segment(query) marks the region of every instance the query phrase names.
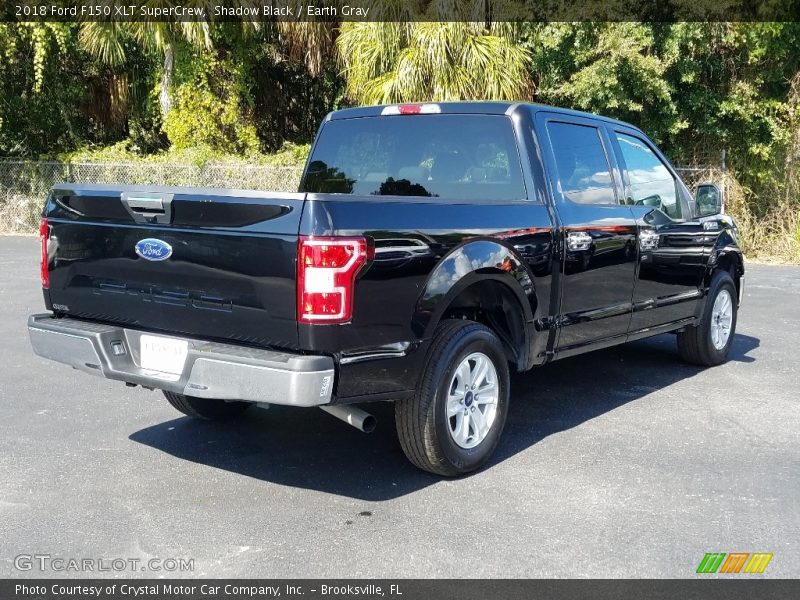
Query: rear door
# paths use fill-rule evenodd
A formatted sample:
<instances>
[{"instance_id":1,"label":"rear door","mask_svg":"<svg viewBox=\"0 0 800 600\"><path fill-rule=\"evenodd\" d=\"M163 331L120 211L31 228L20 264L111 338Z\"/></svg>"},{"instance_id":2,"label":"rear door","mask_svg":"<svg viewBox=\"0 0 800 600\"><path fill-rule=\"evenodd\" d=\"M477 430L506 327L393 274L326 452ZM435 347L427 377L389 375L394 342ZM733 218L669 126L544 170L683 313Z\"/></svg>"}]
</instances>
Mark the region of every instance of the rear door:
<instances>
[{"instance_id":1,"label":"rear door","mask_svg":"<svg viewBox=\"0 0 800 600\"><path fill-rule=\"evenodd\" d=\"M637 253L636 242L637 225L631 209L621 203L621 187L616 161L604 128L594 120L553 113L538 113L537 118L538 131L547 139L545 160L562 226L560 240L562 256L560 327L556 350L563 357L589 345L600 347L618 342L627 335L632 308L631 302L635 277Z\"/></svg>"},{"instance_id":2,"label":"rear door","mask_svg":"<svg viewBox=\"0 0 800 600\"><path fill-rule=\"evenodd\" d=\"M69 316L119 324L142 329L263 346L293 348L297 346L295 283L297 237L305 194L293 193L266 193L251 191L63 184L52 191L45 212L50 228L49 253L50 273L49 308Z\"/></svg>"}]
</instances>

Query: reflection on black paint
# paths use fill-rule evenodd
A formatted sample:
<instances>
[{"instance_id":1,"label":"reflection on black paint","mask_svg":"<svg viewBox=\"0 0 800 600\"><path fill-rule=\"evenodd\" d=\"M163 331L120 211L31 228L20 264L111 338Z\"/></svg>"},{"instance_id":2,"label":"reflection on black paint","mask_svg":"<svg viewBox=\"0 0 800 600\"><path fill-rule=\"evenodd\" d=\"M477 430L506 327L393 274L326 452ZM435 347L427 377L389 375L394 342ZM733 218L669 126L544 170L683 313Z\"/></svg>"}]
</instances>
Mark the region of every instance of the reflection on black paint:
<instances>
[{"instance_id":1,"label":"reflection on black paint","mask_svg":"<svg viewBox=\"0 0 800 600\"><path fill-rule=\"evenodd\" d=\"M387 180L382 183L377 191L371 192L371 194L376 195L418 196L425 197L430 197L435 195L428 191L425 187L418 183L412 183L406 179L394 180L391 176Z\"/></svg>"},{"instance_id":2,"label":"reflection on black paint","mask_svg":"<svg viewBox=\"0 0 800 600\"><path fill-rule=\"evenodd\" d=\"M673 220L661 210L643 206L634 206L633 210L639 224L639 271L633 298L633 313L630 330L634 331L693 316L696 312L710 251L716 239L716 235L710 235L704 230L701 222Z\"/></svg>"},{"instance_id":3,"label":"reflection on black paint","mask_svg":"<svg viewBox=\"0 0 800 600\"><path fill-rule=\"evenodd\" d=\"M308 189L318 189L330 193L342 193L347 194L352 193L355 180L347 177L345 173L336 168L328 167L326 163L322 161L312 161L309 165L304 180L304 187Z\"/></svg>"},{"instance_id":4,"label":"reflection on black paint","mask_svg":"<svg viewBox=\"0 0 800 600\"><path fill-rule=\"evenodd\" d=\"M306 206L308 228L299 232L305 235L350 235L361 231L374 242L375 258L362 273L357 282L353 322L346 327L299 326L301 344L320 352L336 352L341 347L365 350L403 341L418 342L430 337L434 317L458 292L457 285L489 276L515 290L534 321L548 315L553 271L553 232L546 206L532 202L499 204L459 204L436 200L415 202L412 206L402 201L370 201L369 197L352 198L339 197L334 201L310 199ZM424 352L411 351L407 359L348 364L339 380L344 388L338 392L344 396L365 388L375 393L409 389L414 386ZM547 338L537 335L537 345L529 354L542 363ZM327 230L328 223L336 223L342 229Z\"/></svg>"}]
</instances>

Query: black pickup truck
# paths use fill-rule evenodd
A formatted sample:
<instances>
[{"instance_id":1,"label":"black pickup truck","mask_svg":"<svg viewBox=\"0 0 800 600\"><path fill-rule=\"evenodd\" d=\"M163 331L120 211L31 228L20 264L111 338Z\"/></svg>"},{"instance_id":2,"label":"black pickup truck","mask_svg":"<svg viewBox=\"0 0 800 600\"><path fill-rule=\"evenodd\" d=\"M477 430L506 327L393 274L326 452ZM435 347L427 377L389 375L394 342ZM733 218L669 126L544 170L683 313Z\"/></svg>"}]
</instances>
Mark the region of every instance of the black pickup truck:
<instances>
[{"instance_id":1,"label":"black pickup truck","mask_svg":"<svg viewBox=\"0 0 800 600\"><path fill-rule=\"evenodd\" d=\"M320 128L297 193L67 184L53 187L41 223L42 283L48 313L30 316L29 331L35 353L92 374L161 391L176 409L196 418L219 419L238 415L254 403L318 406L364 430L374 429L374 418L354 403L395 400L397 433L406 456L418 467L447 477L467 473L483 466L496 448L509 410L509 370L525 371L550 361L666 332L676 332L679 355L693 363L713 366L725 360L732 342L745 278L734 221L721 213L721 195L715 185L702 186L693 198L670 163L642 131L626 123L594 115L533 104L490 102L393 105L342 110L329 114Z\"/></svg>"}]
</instances>

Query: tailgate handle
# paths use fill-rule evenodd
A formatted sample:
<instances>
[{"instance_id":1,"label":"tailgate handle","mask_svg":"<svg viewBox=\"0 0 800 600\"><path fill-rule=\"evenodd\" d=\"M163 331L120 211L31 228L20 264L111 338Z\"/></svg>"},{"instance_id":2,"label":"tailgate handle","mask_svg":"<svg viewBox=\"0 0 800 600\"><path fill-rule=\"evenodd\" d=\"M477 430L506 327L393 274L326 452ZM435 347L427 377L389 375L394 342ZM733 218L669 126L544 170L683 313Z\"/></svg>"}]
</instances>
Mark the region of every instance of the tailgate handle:
<instances>
[{"instance_id":1,"label":"tailgate handle","mask_svg":"<svg viewBox=\"0 0 800 600\"><path fill-rule=\"evenodd\" d=\"M123 204L136 223L145 223L170 224L172 215L172 204L173 194L160 194L141 192L123 192L120 197Z\"/></svg>"},{"instance_id":2,"label":"tailgate handle","mask_svg":"<svg viewBox=\"0 0 800 600\"><path fill-rule=\"evenodd\" d=\"M148 198L128 198L127 201L130 209L139 212L145 212L163 213L164 211L162 199Z\"/></svg>"}]
</instances>

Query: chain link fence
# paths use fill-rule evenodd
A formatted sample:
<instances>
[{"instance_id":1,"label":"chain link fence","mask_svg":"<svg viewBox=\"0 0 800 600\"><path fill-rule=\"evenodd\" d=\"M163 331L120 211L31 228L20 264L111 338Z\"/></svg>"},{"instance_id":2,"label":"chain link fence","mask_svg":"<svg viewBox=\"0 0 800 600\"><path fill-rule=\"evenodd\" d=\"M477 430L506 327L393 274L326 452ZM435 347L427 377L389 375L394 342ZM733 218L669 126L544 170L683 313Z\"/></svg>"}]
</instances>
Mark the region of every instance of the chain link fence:
<instances>
[{"instance_id":1,"label":"chain link fence","mask_svg":"<svg viewBox=\"0 0 800 600\"><path fill-rule=\"evenodd\" d=\"M0 233L36 233L44 201L51 187L59 182L90 183L111 183L141 185L172 185L296 192L303 166L264 166L212 164L201 166L162 163L66 163L54 161L34 161L0 160ZM679 167L679 172L690 190L694 191L697 184L708 182L715 183L724 189L726 181L726 174L723 166Z\"/></svg>"},{"instance_id":2,"label":"chain link fence","mask_svg":"<svg viewBox=\"0 0 800 600\"><path fill-rule=\"evenodd\" d=\"M32 161L0 160L0 233L33 233L37 230L41 211L48 193L52 186L62 182L85 183L111 183L147 186L154 185L187 186L297 192L303 166L268 166L209 164L201 166L162 163L66 163L54 161Z\"/></svg>"}]
</instances>

